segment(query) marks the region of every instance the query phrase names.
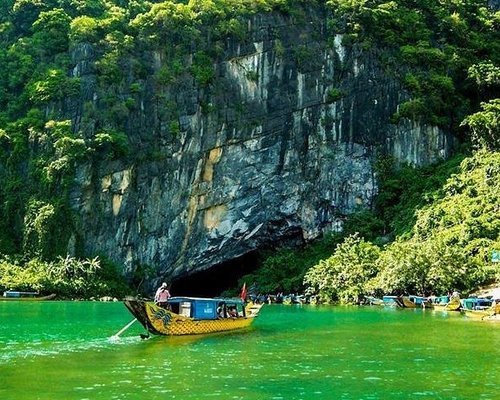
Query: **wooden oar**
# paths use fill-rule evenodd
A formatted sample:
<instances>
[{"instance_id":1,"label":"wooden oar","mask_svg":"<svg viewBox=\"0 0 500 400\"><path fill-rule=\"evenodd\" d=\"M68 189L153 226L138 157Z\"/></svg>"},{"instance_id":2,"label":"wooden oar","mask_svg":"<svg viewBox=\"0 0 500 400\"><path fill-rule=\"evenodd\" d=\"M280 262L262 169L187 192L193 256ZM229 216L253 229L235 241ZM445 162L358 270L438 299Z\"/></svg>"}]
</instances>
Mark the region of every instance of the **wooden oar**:
<instances>
[{"instance_id":1,"label":"wooden oar","mask_svg":"<svg viewBox=\"0 0 500 400\"><path fill-rule=\"evenodd\" d=\"M137 318L135 318L131 321L118 332L114 335L109 338L112 340L118 340L120 335L126 330L135 322L137 321Z\"/></svg>"}]
</instances>

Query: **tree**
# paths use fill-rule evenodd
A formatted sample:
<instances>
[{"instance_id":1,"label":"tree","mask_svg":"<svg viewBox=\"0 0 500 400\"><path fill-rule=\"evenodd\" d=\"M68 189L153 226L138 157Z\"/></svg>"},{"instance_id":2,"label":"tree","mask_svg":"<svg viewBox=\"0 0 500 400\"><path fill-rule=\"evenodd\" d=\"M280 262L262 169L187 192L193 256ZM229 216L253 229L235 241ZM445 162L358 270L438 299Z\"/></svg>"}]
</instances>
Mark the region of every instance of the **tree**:
<instances>
[{"instance_id":1,"label":"tree","mask_svg":"<svg viewBox=\"0 0 500 400\"><path fill-rule=\"evenodd\" d=\"M71 18L63 9L58 8L48 11L41 12L39 16L32 26L34 46L38 49L43 51L46 55L53 55L67 50L68 46L68 36Z\"/></svg>"},{"instance_id":2,"label":"tree","mask_svg":"<svg viewBox=\"0 0 500 400\"><path fill-rule=\"evenodd\" d=\"M380 254L380 249L376 246L363 240L356 233L346 238L342 243L338 245L334 253L330 258L321 261L307 272L304 278L304 284L306 287L306 293L310 295L318 295L321 301L327 303L338 300L343 303L352 303L360 301L361 296L367 293L368 289L368 282L376 276L378 272L378 267L376 262Z\"/></svg>"},{"instance_id":3,"label":"tree","mask_svg":"<svg viewBox=\"0 0 500 400\"><path fill-rule=\"evenodd\" d=\"M466 117L463 121L461 125L469 128L472 133L472 140L476 148L482 148L494 151L500 151L500 98L497 98L490 101L481 103L481 108L482 110Z\"/></svg>"}]
</instances>

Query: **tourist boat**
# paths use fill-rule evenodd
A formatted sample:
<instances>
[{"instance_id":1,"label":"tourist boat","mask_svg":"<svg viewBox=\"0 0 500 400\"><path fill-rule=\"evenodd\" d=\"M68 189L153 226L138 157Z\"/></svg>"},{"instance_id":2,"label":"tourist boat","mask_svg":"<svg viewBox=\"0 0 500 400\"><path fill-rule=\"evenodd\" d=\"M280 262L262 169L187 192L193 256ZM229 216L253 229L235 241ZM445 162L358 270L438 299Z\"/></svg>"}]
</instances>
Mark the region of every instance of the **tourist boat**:
<instances>
[{"instance_id":1,"label":"tourist boat","mask_svg":"<svg viewBox=\"0 0 500 400\"><path fill-rule=\"evenodd\" d=\"M397 296L385 295L382 299L385 306L394 307L404 307L401 297Z\"/></svg>"},{"instance_id":2,"label":"tourist boat","mask_svg":"<svg viewBox=\"0 0 500 400\"><path fill-rule=\"evenodd\" d=\"M401 301L404 307L407 308L425 308L427 307L432 308L432 304L426 297L411 295L409 296L403 296L401 297Z\"/></svg>"},{"instance_id":3,"label":"tourist boat","mask_svg":"<svg viewBox=\"0 0 500 400\"><path fill-rule=\"evenodd\" d=\"M16 291L9 290L4 292L2 297L0 297L0 301L6 301L10 300L17 301L33 301L50 300L55 298L57 294L52 294L45 296L38 296L39 294L38 292L34 292Z\"/></svg>"},{"instance_id":4,"label":"tourist boat","mask_svg":"<svg viewBox=\"0 0 500 400\"><path fill-rule=\"evenodd\" d=\"M447 295L443 295L445 296L431 296L429 297L429 301L432 303L433 307L437 308L441 308L445 306L449 303L450 299L451 298Z\"/></svg>"},{"instance_id":5,"label":"tourist boat","mask_svg":"<svg viewBox=\"0 0 500 400\"><path fill-rule=\"evenodd\" d=\"M495 315L500 313L500 303L489 298L471 297L472 298L462 299L461 302L461 310L466 316L476 318L484 319Z\"/></svg>"},{"instance_id":6,"label":"tourist boat","mask_svg":"<svg viewBox=\"0 0 500 400\"><path fill-rule=\"evenodd\" d=\"M193 335L229 331L248 327L257 316L262 305L250 303L246 305L241 299L209 298L183 297L172 297L165 303L158 305L153 302L132 298L126 298L124 303L127 308L149 333L160 335Z\"/></svg>"},{"instance_id":7,"label":"tourist boat","mask_svg":"<svg viewBox=\"0 0 500 400\"><path fill-rule=\"evenodd\" d=\"M460 297L458 295L450 297L446 296L441 296L433 297L429 298L434 309L440 311L459 311L461 307Z\"/></svg>"}]
</instances>

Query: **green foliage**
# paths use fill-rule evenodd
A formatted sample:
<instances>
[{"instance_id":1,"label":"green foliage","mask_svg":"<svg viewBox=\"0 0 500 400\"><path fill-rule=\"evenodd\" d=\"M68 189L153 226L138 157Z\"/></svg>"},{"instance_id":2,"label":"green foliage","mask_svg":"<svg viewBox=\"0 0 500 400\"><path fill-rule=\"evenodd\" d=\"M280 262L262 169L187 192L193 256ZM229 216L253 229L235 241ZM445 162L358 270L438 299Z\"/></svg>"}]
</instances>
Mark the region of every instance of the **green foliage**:
<instances>
[{"instance_id":1,"label":"green foliage","mask_svg":"<svg viewBox=\"0 0 500 400\"><path fill-rule=\"evenodd\" d=\"M346 237L344 241L338 245L332 256L325 260L321 260L319 263L308 270L304 277L304 284L307 288L306 293L312 295L318 296L321 302L326 303L330 303L334 301L339 301L343 303L353 303L358 302L363 294L367 293L367 288L371 280L374 279L379 271L376 262L379 257L380 249L376 246L359 238L357 234Z\"/></svg>"},{"instance_id":2,"label":"green foliage","mask_svg":"<svg viewBox=\"0 0 500 400\"><path fill-rule=\"evenodd\" d=\"M285 53L285 49L283 44L281 40L280 39L276 39L274 43L274 50L276 54L277 57L282 58L284 57Z\"/></svg>"},{"instance_id":3,"label":"green foliage","mask_svg":"<svg viewBox=\"0 0 500 400\"><path fill-rule=\"evenodd\" d=\"M320 65L321 61L318 53L318 49L312 46L300 45L293 49L293 53L296 62L298 71L304 73L312 71L316 69L320 68L321 64Z\"/></svg>"},{"instance_id":4,"label":"green foliage","mask_svg":"<svg viewBox=\"0 0 500 400\"><path fill-rule=\"evenodd\" d=\"M64 203L50 203L35 199L31 199L28 203L24 217L23 248L22 246L23 254L28 257L35 257L47 260L66 253L67 238L72 230L71 217Z\"/></svg>"},{"instance_id":5,"label":"green foliage","mask_svg":"<svg viewBox=\"0 0 500 400\"><path fill-rule=\"evenodd\" d=\"M327 91L327 102L334 102L339 100L345 96L344 92L341 89L337 88L332 88Z\"/></svg>"},{"instance_id":6,"label":"green foliage","mask_svg":"<svg viewBox=\"0 0 500 400\"><path fill-rule=\"evenodd\" d=\"M229 18L228 20L224 19L219 22L215 28L215 31L218 36L223 38L228 36L232 36L240 40L244 39L246 33L245 26L241 21L236 18Z\"/></svg>"},{"instance_id":7,"label":"green foliage","mask_svg":"<svg viewBox=\"0 0 500 400\"><path fill-rule=\"evenodd\" d=\"M363 209L351 214L346 220L343 227L343 235L347 236L356 234L367 240L376 241L385 233L385 225L383 220L380 215L377 214L370 210Z\"/></svg>"},{"instance_id":8,"label":"green foliage","mask_svg":"<svg viewBox=\"0 0 500 400\"><path fill-rule=\"evenodd\" d=\"M61 221L71 221L67 198L75 165L92 155L99 159L116 159L127 156L131 150L126 133L130 114L139 110L139 100L149 88L149 77L154 76L153 85L178 85L192 74L197 85L209 88L216 77L216 65L224 54L226 37L233 37L247 45L247 18L256 13L277 11L291 18L297 25L303 21L304 9L318 2L295 0L194 0L151 2L143 0L128 2L109 0L11 0L0 2L0 234L0 251L13 253L25 251L29 255L50 259L65 253L68 237ZM499 150L498 123L499 58L500 50L498 14L485 6L485 1L327 0L330 21L328 31L344 34L344 43L359 49L369 49L374 45L393 61L388 72L402 78L409 96L392 120L396 123L404 118L440 125L459 135L470 134L475 147ZM457 159L440 166L416 170L407 166L389 166L381 175L379 195L373 211L360 210L345 222L345 234L357 232L367 240L383 242L400 234L400 241L413 240L410 250L416 254L422 246L416 235L436 228L418 210L446 196L442 183L457 166ZM263 273L257 272L254 277L265 291L277 289L295 291L301 289L305 270L331 254L321 243L299 252L285 250L265 263ZM496 226L477 217L467 227L471 240L462 246L469 248L478 267L478 282L491 276L487 266L477 254L482 254L493 245ZM416 278L405 278L406 285L392 285L389 290L424 290L456 284L465 276L460 274L447 283L432 272L433 263L420 254L421 274ZM299 42L292 55L301 73L321 67L318 48L312 43ZM165 106L163 118L174 137L180 132L178 114ZM80 95L81 85L87 95L92 91L96 98L86 98L82 117L73 100ZM207 115L216 108L207 95L199 101L202 112ZM280 38L272 36L276 55L284 59L286 50ZM436 239L427 250L443 251L448 242L447 238ZM327 101L337 101L345 94L333 87L326 95ZM449 211L440 209L432 218L438 220ZM249 71L247 79L258 81L257 73ZM470 192L478 191L473 180L467 187ZM98 76L95 82L84 75L89 72ZM154 67L142 60L154 56ZM355 298L355 292L346 294L345 300ZM75 66L71 56L83 60ZM452 256L462 260L460 251ZM163 103L173 100L166 96Z\"/></svg>"},{"instance_id":9,"label":"green foliage","mask_svg":"<svg viewBox=\"0 0 500 400\"><path fill-rule=\"evenodd\" d=\"M77 95L79 93L80 83L77 78L69 78L61 69L49 69L40 80L34 81L29 87L28 91L29 99L35 104L43 104L52 101L59 101L69 97Z\"/></svg>"},{"instance_id":10,"label":"green foliage","mask_svg":"<svg viewBox=\"0 0 500 400\"><path fill-rule=\"evenodd\" d=\"M140 14L130 22L130 26L139 31L141 39L147 42L153 43L156 45L167 42L173 44L188 45L199 36L197 15L194 11L192 6L171 1L166 1L158 4L153 4L147 12Z\"/></svg>"},{"instance_id":11,"label":"green foliage","mask_svg":"<svg viewBox=\"0 0 500 400\"><path fill-rule=\"evenodd\" d=\"M24 253L30 256L46 256L49 249L50 242L49 237L52 229L54 229L53 222L54 224L55 209L53 205L42 202L43 201L32 200L28 205L24 225L25 229L24 236L24 242L23 249Z\"/></svg>"},{"instance_id":12,"label":"green foliage","mask_svg":"<svg viewBox=\"0 0 500 400\"><path fill-rule=\"evenodd\" d=\"M34 32L33 41L38 51L43 50L45 53L45 57L59 53L67 50L68 44L68 35L70 27L71 18L62 8L56 8L49 11L40 12L38 19L32 24L32 31Z\"/></svg>"},{"instance_id":13,"label":"green foliage","mask_svg":"<svg viewBox=\"0 0 500 400\"><path fill-rule=\"evenodd\" d=\"M429 109L426 106L426 100L421 98L414 98L403 103L399 106L399 110L393 117L393 121L397 123L403 118L407 118L413 120L418 120L424 116L428 114Z\"/></svg>"},{"instance_id":14,"label":"green foliage","mask_svg":"<svg viewBox=\"0 0 500 400\"><path fill-rule=\"evenodd\" d=\"M427 65L438 67L442 66L446 60L446 56L442 50L438 48L432 47L426 42L422 42L415 45L406 45L401 47L400 50L402 59L407 63L414 66Z\"/></svg>"},{"instance_id":15,"label":"green foliage","mask_svg":"<svg viewBox=\"0 0 500 400\"><path fill-rule=\"evenodd\" d=\"M416 215L412 228L406 236L401 236L378 252L369 246L369 262L363 263L364 258L359 256L359 248L363 242L357 237L349 237L335 252L333 256L321 262L307 272L304 281L308 292L319 295L323 301L338 300L351 302L358 296L371 293L419 294L424 295L445 293L457 289L465 293L499 278L500 266L491 262L491 251L500 247L500 221L498 217L500 209L500 154L484 150L462 160L457 171L456 164L459 158L445 164L433 178L436 183L429 185L441 188L420 197L420 203L414 200L404 205L405 195L388 194L384 204L393 204L393 208L401 210L413 203L419 205L412 210ZM414 170L413 180L421 180L425 170ZM416 193L426 187L421 184L413 187L408 193ZM400 185L385 182L390 186L381 190L390 193L390 187L402 189ZM381 162L380 170L390 170L390 163ZM426 196L428 201L427 206L421 202ZM452 169L457 172L450 175Z\"/></svg>"},{"instance_id":16,"label":"green foliage","mask_svg":"<svg viewBox=\"0 0 500 400\"><path fill-rule=\"evenodd\" d=\"M335 235L331 235L326 237L319 241L299 249L293 249L283 248L275 252L262 254L264 261L257 271L243 277L239 280L239 288L245 281L248 287L255 287L258 292L263 293L274 293L279 292L290 293L301 292L303 289L303 278L306 271L320 260L329 256L339 241L339 237Z\"/></svg>"},{"instance_id":17,"label":"green foliage","mask_svg":"<svg viewBox=\"0 0 500 400\"><path fill-rule=\"evenodd\" d=\"M206 86L210 84L214 78L215 72L213 66L213 61L208 55L203 52L196 52L193 57L193 62L191 68L192 73L197 82L201 86Z\"/></svg>"},{"instance_id":18,"label":"green foliage","mask_svg":"<svg viewBox=\"0 0 500 400\"><path fill-rule=\"evenodd\" d=\"M397 123L402 117L454 129L457 133L460 121L478 105L478 101L485 101L498 96L498 92L491 85L498 85L498 71L500 48L500 36L498 28L498 13L486 7L484 1L454 1L448 2L400 0L388 1L366 0L327 0L327 6L333 11L329 26L336 33L344 33L344 39L350 38L351 45L357 45L363 48L376 44L398 60L391 69L394 74L410 75L412 79L405 79L411 98L401 106L393 121ZM470 81L463 78L468 74L480 86L479 97L470 99Z\"/></svg>"},{"instance_id":19,"label":"green foliage","mask_svg":"<svg viewBox=\"0 0 500 400\"><path fill-rule=\"evenodd\" d=\"M99 21L95 18L91 17L87 15L83 15L75 18L71 21L69 35L70 40L74 43L83 42L94 42L98 38L99 30Z\"/></svg>"},{"instance_id":20,"label":"green foliage","mask_svg":"<svg viewBox=\"0 0 500 400\"><path fill-rule=\"evenodd\" d=\"M128 144L128 137L124 133L112 130L108 130L97 133L94 138L93 145L96 150L101 157L106 158L119 158L124 156L128 154L129 149Z\"/></svg>"},{"instance_id":21,"label":"green foliage","mask_svg":"<svg viewBox=\"0 0 500 400\"><path fill-rule=\"evenodd\" d=\"M375 167L377 176L381 176L378 193L375 199L374 210L376 217L382 222L384 226L382 231L384 235L389 235L393 240L395 235L406 237L411 235L416 219L416 212L424 206L430 204L442 195L442 188L451 175L457 172L464 155L458 154L452 158L444 162L420 168L415 168L406 164L399 165L390 157L381 157L377 162Z\"/></svg>"},{"instance_id":22,"label":"green foliage","mask_svg":"<svg viewBox=\"0 0 500 400\"><path fill-rule=\"evenodd\" d=\"M123 75L122 68L120 68L119 55L119 51L113 50L109 52L104 54L96 63L96 67L99 74L99 77L102 85L107 85L118 84L121 80Z\"/></svg>"},{"instance_id":23,"label":"green foliage","mask_svg":"<svg viewBox=\"0 0 500 400\"><path fill-rule=\"evenodd\" d=\"M61 257L51 262L42 261L36 257L25 263L20 262L6 258L0 261L0 291L9 290L38 291L43 294L56 293L58 298L77 299L85 299L109 296L123 297L129 290L114 265L108 261L97 258L91 259L79 259L67 256L63 258Z\"/></svg>"},{"instance_id":24,"label":"green foliage","mask_svg":"<svg viewBox=\"0 0 500 400\"><path fill-rule=\"evenodd\" d=\"M481 62L477 64L472 65L468 70L468 74L469 78L473 78L478 86L500 86L500 67L494 64L490 61L485 62Z\"/></svg>"},{"instance_id":25,"label":"green foliage","mask_svg":"<svg viewBox=\"0 0 500 400\"><path fill-rule=\"evenodd\" d=\"M482 110L466 117L462 123L462 126L467 126L472 132L472 139L475 147L489 149L493 151L500 151L500 97L487 102L481 103Z\"/></svg>"},{"instance_id":26,"label":"green foliage","mask_svg":"<svg viewBox=\"0 0 500 400\"><path fill-rule=\"evenodd\" d=\"M468 262L466 254L459 248L448 244L441 238L436 236L435 240L419 241L414 239L406 241L398 241L387 247L378 261L378 265L382 271L380 275L372 286L386 293L398 293L402 294L415 293L425 295L446 293L454 289L462 291L468 291L479 283L484 283L486 277L480 276L482 272L475 263Z\"/></svg>"},{"instance_id":27,"label":"green foliage","mask_svg":"<svg viewBox=\"0 0 500 400\"><path fill-rule=\"evenodd\" d=\"M169 130L172 135L176 136L180 134L180 124L178 120L173 120L169 125Z\"/></svg>"}]
</instances>

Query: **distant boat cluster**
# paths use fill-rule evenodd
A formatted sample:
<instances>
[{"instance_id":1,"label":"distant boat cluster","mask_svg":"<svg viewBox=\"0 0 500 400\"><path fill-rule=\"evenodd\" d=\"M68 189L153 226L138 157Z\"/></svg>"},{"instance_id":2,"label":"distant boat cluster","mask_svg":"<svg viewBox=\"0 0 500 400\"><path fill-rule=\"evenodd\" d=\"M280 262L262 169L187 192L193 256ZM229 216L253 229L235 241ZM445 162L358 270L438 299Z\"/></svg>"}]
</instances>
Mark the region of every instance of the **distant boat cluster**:
<instances>
[{"instance_id":1,"label":"distant boat cluster","mask_svg":"<svg viewBox=\"0 0 500 400\"><path fill-rule=\"evenodd\" d=\"M460 294L456 292L451 295L422 297L414 295L402 296L389 295L378 298L371 296L366 296L357 303L359 305L366 305L405 308L416 309L414 308L431 309L447 312L460 312L468 316L478 318L485 320L500 320L500 299L493 296L460 298ZM250 299L255 303L260 304L319 304L319 299L315 296L310 296L295 294L290 294L284 295L280 293L276 295L249 295Z\"/></svg>"},{"instance_id":2,"label":"distant boat cluster","mask_svg":"<svg viewBox=\"0 0 500 400\"><path fill-rule=\"evenodd\" d=\"M461 312L466 315L472 317L479 318L483 320L492 320L497 319L500 314L500 299L497 299L492 296L484 297L470 297L461 299L457 292L452 295L423 297L421 296L385 296L381 299L368 296L364 297L367 305L375 305L406 308L426 308L449 312Z\"/></svg>"}]
</instances>

